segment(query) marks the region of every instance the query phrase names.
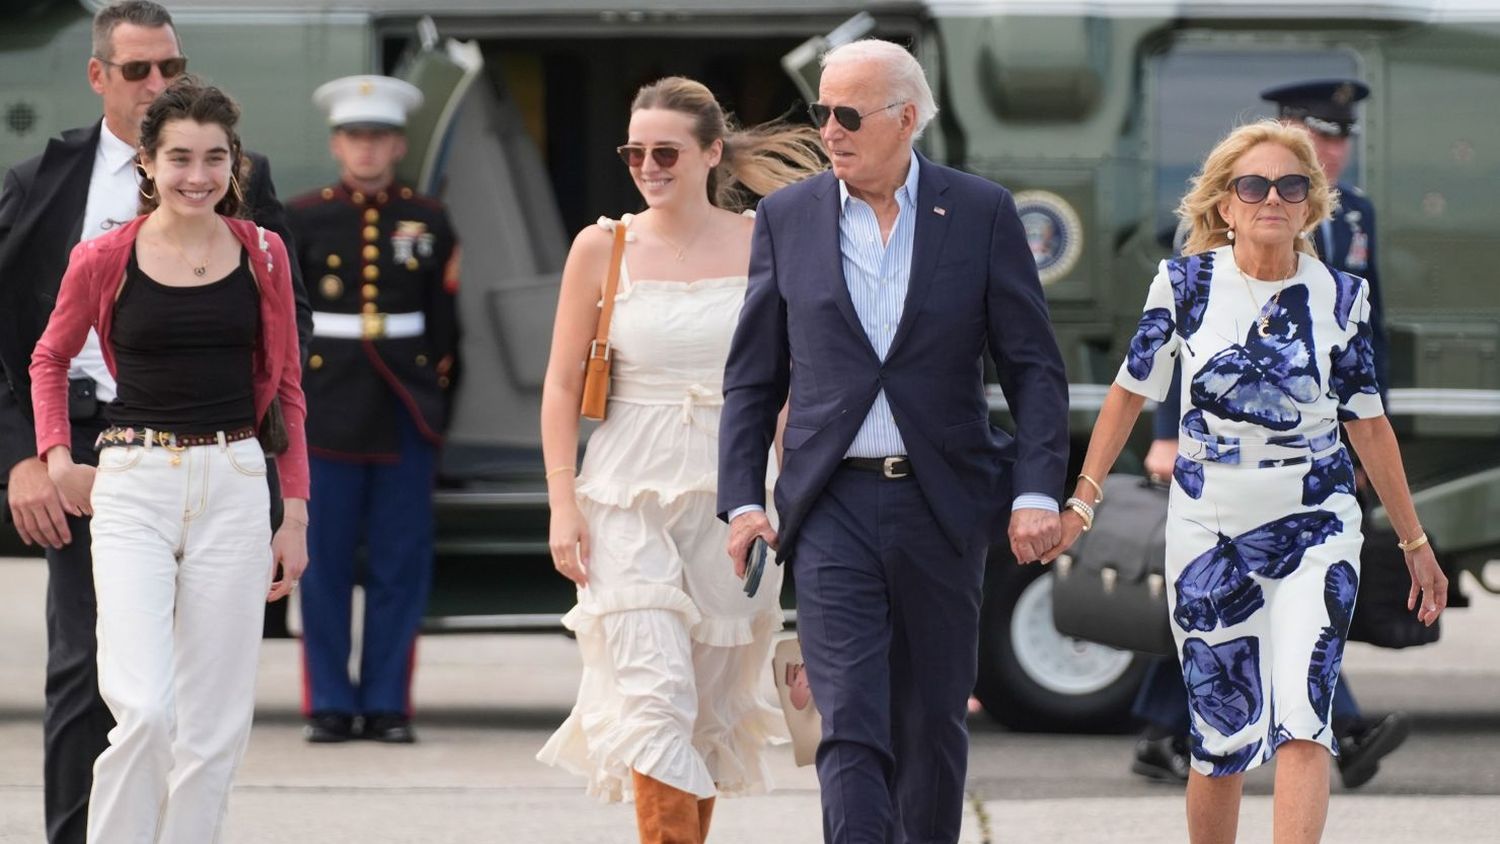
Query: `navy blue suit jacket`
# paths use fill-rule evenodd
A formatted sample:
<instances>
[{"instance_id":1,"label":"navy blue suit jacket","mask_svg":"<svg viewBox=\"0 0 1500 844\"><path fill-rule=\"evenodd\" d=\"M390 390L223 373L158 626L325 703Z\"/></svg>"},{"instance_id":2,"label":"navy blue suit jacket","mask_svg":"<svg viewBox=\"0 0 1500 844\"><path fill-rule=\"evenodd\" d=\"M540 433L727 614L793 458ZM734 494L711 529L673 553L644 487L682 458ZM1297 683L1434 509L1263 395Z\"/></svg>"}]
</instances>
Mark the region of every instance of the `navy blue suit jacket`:
<instances>
[{"instance_id":1,"label":"navy blue suit jacket","mask_svg":"<svg viewBox=\"0 0 1500 844\"><path fill-rule=\"evenodd\" d=\"M777 192L760 202L754 232L748 291L725 371L718 498L721 519L740 505L763 504L768 453L779 411L790 399L783 466L774 497L780 520L779 560L791 557L802 521L847 451L880 389L884 389L924 496L946 536L959 552L1005 532L1013 489L1061 497L1068 456L1067 381L1031 253L1010 192L987 180L922 160L920 166L909 292L886 360L880 361L857 315L843 273L839 234L840 198L837 179L829 171ZM990 349L1017 428L1015 437L991 425L983 382L983 352Z\"/></svg>"}]
</instances>

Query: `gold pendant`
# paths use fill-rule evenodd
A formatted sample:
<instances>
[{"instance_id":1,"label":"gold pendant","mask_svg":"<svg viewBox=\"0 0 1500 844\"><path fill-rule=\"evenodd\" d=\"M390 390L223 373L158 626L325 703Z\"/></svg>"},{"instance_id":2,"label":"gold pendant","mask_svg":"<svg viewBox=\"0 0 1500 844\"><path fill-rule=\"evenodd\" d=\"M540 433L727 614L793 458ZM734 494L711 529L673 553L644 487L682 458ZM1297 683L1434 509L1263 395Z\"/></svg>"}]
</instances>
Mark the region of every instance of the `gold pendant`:
<instances>
[{"instance_id":1,"label":"gold pendant","mask_svg":"<svg viewBox=\"0 0 1500 844\"><path fill-rule=\"evenodd\" d=\"M1261 337L1268 337L1270 333L1268 326L1269 320L1268 316L1262 316L1259 320L1258 332Z\"/></svg>"}]
</instances>

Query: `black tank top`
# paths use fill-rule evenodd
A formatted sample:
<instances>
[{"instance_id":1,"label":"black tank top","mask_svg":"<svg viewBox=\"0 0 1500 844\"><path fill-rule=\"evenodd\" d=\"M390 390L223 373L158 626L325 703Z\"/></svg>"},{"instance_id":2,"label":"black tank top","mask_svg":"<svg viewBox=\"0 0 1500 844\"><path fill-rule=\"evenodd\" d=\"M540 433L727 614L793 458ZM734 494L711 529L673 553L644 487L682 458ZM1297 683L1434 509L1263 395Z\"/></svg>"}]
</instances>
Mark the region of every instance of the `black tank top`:
<instances>
[{"instance_id":1,"label":"black tank top","mask_svg":"<svg viewBox=\"0 0 1500 844\"><path fill-rule=\"evenodd\" d=\"M167 286L153 280L140 269L133 251L128 264L123 290L115 304L111 342L116 363L117 397L105 410L113 425L145 427L177 433L208 433L254 425L253 360L260 330L259 293L244 250L238 266L222 279L194 287Z\"/></svg>"}]
</instances>

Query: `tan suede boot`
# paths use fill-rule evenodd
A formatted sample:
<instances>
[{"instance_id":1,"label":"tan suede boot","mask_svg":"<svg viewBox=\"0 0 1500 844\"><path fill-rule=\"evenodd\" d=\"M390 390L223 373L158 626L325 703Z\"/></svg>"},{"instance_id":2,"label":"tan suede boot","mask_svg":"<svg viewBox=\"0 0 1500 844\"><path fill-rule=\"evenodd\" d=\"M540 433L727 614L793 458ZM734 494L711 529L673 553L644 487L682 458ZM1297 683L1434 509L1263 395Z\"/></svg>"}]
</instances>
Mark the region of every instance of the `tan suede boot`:
<instances>
[{"instance_id":1,"label":"tan suede boot","mask_svg":"<svg viewBox=\"0 0 1500 844\"><path fill-rule=\"evenodd\" d=\"M712 797L701 799L697 802L700 837L700 841L705 842L707 839L716 798Z\"/></svg>"},{"instance_id":2,"label":"tan suede boot","mask_svg":"<svg viewBox=\"0 0 1500 844\"><path fill-rule=\"evenodd\" d=\"M641 844L701 844L699 802L693 794L679 789L636 771L632 771L638 832Z\"/></svg>"}]
</instances>

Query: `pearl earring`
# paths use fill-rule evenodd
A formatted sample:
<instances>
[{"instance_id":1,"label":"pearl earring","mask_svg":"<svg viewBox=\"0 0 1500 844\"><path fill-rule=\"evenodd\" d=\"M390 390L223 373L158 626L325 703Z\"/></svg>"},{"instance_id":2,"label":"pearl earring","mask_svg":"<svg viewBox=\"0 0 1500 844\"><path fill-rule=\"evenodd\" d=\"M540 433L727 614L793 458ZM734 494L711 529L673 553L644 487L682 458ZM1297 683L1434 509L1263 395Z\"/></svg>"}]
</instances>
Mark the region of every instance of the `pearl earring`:
<instances>
[{"instance_id":1,"label":"pearl earring","mask_svg":"<svg viewBox=\"0 0 1500 844\"><path fill-rule=\"evenodd\" d=\"M1235 237L1235 233L1232 227L1227 230L1227 236L1228 240L1232 242Z\"/></svg>"}]
</instances>

